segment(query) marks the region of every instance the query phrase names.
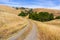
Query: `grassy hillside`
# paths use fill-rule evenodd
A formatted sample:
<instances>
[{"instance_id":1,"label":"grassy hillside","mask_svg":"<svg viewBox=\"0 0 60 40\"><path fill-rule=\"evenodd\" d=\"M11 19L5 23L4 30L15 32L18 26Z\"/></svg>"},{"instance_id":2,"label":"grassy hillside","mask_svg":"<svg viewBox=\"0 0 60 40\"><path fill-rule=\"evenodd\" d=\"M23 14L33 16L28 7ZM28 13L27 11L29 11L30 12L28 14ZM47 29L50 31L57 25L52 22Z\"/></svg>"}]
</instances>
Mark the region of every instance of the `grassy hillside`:
<instances>
[{"instance_id":1,"label":"grassy hillside","mask_svg":"<svg viewBox=\"0 0 60 40\"><path fill-rule=\"evenodd\" d=\"M14 8L13 8L9 6L4 5L0 5L0 13L1 11L4 12L12 13L18 15L19 11Z\"/></svg>"},{"instance_id":2,"label":"grassy hillside","mask_svg":"<svg viewBox=\"0 0 60 40\"><path fill-rule=\"evenodd\" d=\"M18 31L24 28L24 27L27 23L26 18L24 21L22 17L19 17L14 14L12 14L4 12L0 12L0 39L2 40L7 38L13 34L17 33Z\"/></svg>"},{"instance_id":3,"label":"grassy hillside","mask_svg":"<svg viewBox=\"0 0 60 40\"><path fill-rule=\"evenodd\" d=\"M44 23L51 25L60 26L60 19L56 19L58 20L54 20L47 22Z\"/></svg>"},{"instance_id":4,"label":"grassy hillside","mask_svg":"<svg viewBox=\"0 0 60 40\"><path fill-rule=\"evenodd\" d=\"M52 13L56 16L60 16L60 10L52 9L40 8L35 8L37 9L33 9L33 11L38 12L47 12Z\"/></svg>"},{"instance_id":5,"label":"grassy hillside","mask_svg":"<svg viewBox=\"0 0 60 40\"><path fill-rule=\"evenodd\" d=\"M45 24L40 22L34 21L38 29L37 28L38 32L38 40L60 40L60 27L59 27L52 25Z\"/></svg>"}]
</instances>

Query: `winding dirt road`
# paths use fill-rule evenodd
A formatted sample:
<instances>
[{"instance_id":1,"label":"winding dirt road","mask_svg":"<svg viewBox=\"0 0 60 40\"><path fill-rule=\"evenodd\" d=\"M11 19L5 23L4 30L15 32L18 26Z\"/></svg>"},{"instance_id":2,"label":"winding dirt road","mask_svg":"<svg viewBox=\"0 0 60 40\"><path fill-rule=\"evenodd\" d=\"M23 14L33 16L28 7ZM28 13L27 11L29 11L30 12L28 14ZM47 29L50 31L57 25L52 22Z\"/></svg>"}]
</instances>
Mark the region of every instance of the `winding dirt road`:
<instances>
[{"instance_id":1,"label":"winding dirt road","mask_svg":"<svg viewBox=\"0 0 60 40\"><path fill-rule=\"evenodd\" d=\"M33 22L29 21L28 20L28 24L29 25L25 26L25 28L20 31L15 35L13 35L13 36L8 38L7 40L37 40L37 30L36 26ZM26 31L27 31L27 32L26 33ZM28 34L28 32L29 32L29 33ZM26 34L27 34L27 35L26 36Z\"/></svg>"}]
</instances>

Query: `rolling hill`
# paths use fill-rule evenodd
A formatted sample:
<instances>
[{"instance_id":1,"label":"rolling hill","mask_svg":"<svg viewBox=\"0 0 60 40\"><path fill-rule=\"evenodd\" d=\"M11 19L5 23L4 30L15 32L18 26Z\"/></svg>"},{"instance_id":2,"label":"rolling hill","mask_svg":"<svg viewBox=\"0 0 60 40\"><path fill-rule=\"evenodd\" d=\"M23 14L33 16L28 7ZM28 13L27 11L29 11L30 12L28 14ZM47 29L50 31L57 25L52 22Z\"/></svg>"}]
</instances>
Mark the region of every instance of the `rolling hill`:
<instances>
[{"instance_id":1,"label":"rolling hill","mask_svg":"<svg viewBox=\"0 0 60 40\"><path fill-rule=\"evenodd\" d=\"M17 9L9 6L4 5L0 5L0 11L12 13L17 15L22 11L29 10L29 8L24 9L18 8L18 10L15 10ZM53 9L41 8L34 8L33 11L36 12L47 12L52 13L56 16L60 16L60 10Z\"/></svg>"},{"instance_id":2,"label":"rolling hill","mask_svg":"<svg viewBox=\"0 0 60 40\"><path fill-rule=\"evenodd\" d=\"M41 8L36 8L32 10L35 12L47 12L52 13L56 16L60 16L60 10L53 9Z\"/></svg>"},{"instance_id":3,"label":"rolling hill","mask_svg":"<svg viewBox=\"0 0 60 40\"><path fill-rule=\"evenodd\" d=\"M43 23L45 22L36 21L26 18L19 16L16 15L20 12L19 11L20 11L22 10L17 11L19 10L17 10L13 8L8 6L0 5L0 40L60 40L60 26L55 26L57 25L55 24L60 25L60 20L54 20L47 22ZM44 11L52 12L56 12L54 13L56 17L57 15L58 17L58 12L60 15L59 10L55 10L45 9L41 9L44 13ZM36 9L32 9L35 11L41 12L40 11L40 9L38 10ZM50 25L50 23L51 23L51 24Z\"/></svg>"},{"instance_id":4,"label":"rolling hill","mask_svg":"<svg viewBox=\"0 0 60 40\"><path fill-rule=\"evenodd\" d=\"M16 10L16 9L9 6L4 5L0 5L0 13L1 11L4 12L12 13L18 15L20 10Z\"/></svg>"}]
</instances>

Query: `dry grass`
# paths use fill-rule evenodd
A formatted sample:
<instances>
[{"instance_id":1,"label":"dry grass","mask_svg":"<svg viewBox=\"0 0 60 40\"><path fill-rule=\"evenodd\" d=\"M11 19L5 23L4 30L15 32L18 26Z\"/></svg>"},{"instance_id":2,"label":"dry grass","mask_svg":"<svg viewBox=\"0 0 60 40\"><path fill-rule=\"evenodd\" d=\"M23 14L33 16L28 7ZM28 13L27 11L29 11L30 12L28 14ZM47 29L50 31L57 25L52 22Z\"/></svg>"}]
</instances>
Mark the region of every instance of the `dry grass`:
<instances>
[{"instance_id":1,"label":"dry grass","mask_svg":"<svg viewBox=\"0 0 60 40\"><path fill-rule=\"evenodd\" d=\"M0 13L1 11L4 12L10 13L18 15L21 11L20 10L16 10L16 9L9 6L4 5L0 5Z\"/></svg>"},{"instance_id":2,"label":"dry grass","mask_svg":"<svg viewBox=\"0 0 60 40\"><path fill-rule=\"evenodd\" d=\"M38 40L60 40L60 28L52 25L48 25L40 22L37 22L35 21L36 24L38 29Z\"/></svg>"},{"instance_id":3,"label":"dry grass","mask_svg":"<svg viewBox=\"0 0 60 40\"><path fill-rule=\"evenodd\" d=\"M49 22L43 22L50 25L52 25L59 26L60 28L60 19L56 19L58 20L47 21Z\"/></svg>"},{"instance_id":4,"label":"dry grass","mask_svg":"<svg viewBox=\"0 0 60 40\"><path fill-rule=\"evenodd\" d=\"M2 39L2 40L10 36L20 30L22 29L20 28L23 28L27 23L26 19L22 20L24 19L21 17L19 17L13 14L11 14L4 12L0 12L0 39Z\"/></svg>"}]
</instances>

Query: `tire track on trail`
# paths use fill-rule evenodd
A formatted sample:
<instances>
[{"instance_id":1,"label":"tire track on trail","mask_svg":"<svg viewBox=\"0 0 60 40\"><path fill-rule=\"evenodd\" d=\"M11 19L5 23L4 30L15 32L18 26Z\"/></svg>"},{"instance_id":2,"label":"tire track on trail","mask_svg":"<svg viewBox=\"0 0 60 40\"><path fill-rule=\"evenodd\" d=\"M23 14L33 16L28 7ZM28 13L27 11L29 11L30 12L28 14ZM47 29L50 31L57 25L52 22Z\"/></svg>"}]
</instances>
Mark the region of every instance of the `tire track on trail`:
<instances>
[{"instance_id":1,"label":"tire track on trail","mask_svg":"<svg viewBox=\"0 0 60 40\"><path fill-rule=\"evenodd\" d=\"M29 20L29 23L30 21L32 25L32 29L28 35L29 36L25 36L27 37L23 40L37 40L37 30L36 26L34 22L31 21L33 20Z\"/></svg>"},{"instance_id":2,"label":"tire track on trail","mask_svg":"<svg viewBox=\"0 0 60 40\"><path fill-rule=\"evenodd\" d=\"M30 24L29 26L29 22L27 26L25 26L25 28L20 31L15 35L7 39L10 40L23 40L29 33L32 28Z\"/></svg>"}]
</instances>

